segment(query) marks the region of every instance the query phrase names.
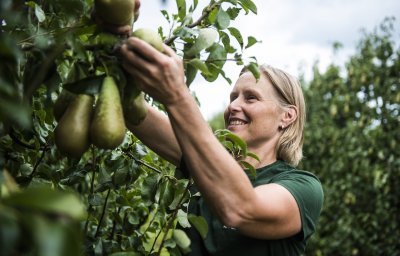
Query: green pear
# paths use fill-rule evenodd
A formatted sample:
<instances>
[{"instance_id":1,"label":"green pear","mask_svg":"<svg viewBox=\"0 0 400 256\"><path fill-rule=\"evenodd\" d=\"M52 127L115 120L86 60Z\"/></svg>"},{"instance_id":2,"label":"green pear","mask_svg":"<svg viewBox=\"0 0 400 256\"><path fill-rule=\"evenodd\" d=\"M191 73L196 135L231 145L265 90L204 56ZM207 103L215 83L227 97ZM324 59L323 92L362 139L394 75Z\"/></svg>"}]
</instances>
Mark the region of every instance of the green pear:
<instances>
[{"instance_id":1,"label":"green pear","mask_svg":"<svg viewBox=\"0 0 400 256\"><path fill-rule=\"evenodd\" d=\"M125 136L125 125L119 90L117 85L113 77L108 76L103 79L101 90L99 94L90 128L90 135L92 143L99 148L106 149L113 149L117 147L122 143Z\"/></svg>"},{"instance_id":2,"label":"green pear","mask_svg":"<svg viewBox=\"0 0 400 256\"><path fill-rule=\"evenodd\" d=\"M133 125L137 125L141 123L145 118L147 114L147 109L145 104L144 93L140 90L137 87L133 82L130 82L125 88L123 103L123 111L126 123Z\"/></svg>"},{"instance_id":3,"label":"green pear","mask_svg":"<svg viewBox=\"0 0 400 256\"><path fill-rule=\"evenodd\" d=\"M92 95L82 94L78 94L75 98L69 105L59 122L55 130L55 144L61 153L69 157L80 158L83 154L90 146L89 133L90 122L92 117L94 98Z\"/></svg>"},{"instance_id":4,"label":"green pear","mask_svg":"<svg viewBox=\"0 0 400 256\"><path fill-rule=\"evenodd\" d=\"M139 28L132 33L132 36L136 37L148 43L154 47L156 49L161 52L163 52L164 51L163 46L163 42L161 38L157 32L151 29L145 28Z\"/></svg>"},{"instance_id":5,"label":"green pear","mask_svg":"<svg viewBox=\"0 0 400 256\"><path fill-rule=\"evenodd\" d=\"M125 88L123 103L124 115L126 122L132 125L138 125L142 121L143 121L147 114L147 109L145 104L144 93L136 87L131 79L127 78L128 82ZM148 43L160 52L164 52L163 43L161 38L158 33L153 30L145 28L141 28L136 30L132 33L132 36L136 37Z\"/></svg>"},{"instance_id":6,"label":"green pear","mask_svg":"<svg viewBox=\"0 0 400 256\"><path fill-rule=\"evenodd\" d=\"M134 19L135 0L95 0L94 3L96 12L101 19L105 22L110 24L119 25L131 25Z\"/></svg>"},{"instance_id":7,"label":"green pear","mask_svg":"<svg viewBox=\"0 0 400 256\"><path fill-rule=\"evenodd\" d=\"M67 90L63 89L55 102L53 108L53 114L56 121L59 121L62 117L69 105L75 98L76 95L72 93Z\"/></svg>"}]
</instances>

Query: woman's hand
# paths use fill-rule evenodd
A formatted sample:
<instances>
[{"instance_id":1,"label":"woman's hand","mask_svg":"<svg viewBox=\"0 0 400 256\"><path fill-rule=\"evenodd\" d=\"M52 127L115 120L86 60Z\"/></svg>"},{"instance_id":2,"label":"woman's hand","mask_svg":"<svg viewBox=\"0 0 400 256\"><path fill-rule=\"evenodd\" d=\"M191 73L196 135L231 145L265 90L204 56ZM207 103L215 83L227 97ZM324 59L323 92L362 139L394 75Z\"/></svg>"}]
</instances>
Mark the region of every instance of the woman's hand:
<instances>
[{"instance_id":1,"label":"woman's hand","mask_svg":"<svg viewBox=\"0 0 400 256\"><path fill-rule=\"evenodd\" d=\"M164 52L162 53L158 51L146 42L134 37L130 37L121 47L122 63L127 72L133 76L140 89L147 93L155 99L166 106L176 103L191 94L185 84L185 77L182 59L178 56L175 53L171 48L164 44Z\"/></svg>"},{"instance_id":2,"label":"woman's hand","mask_svg":"<svg viewBox=\"0 0 400 256\"><path fill-rule=\"evenodd\" d=\"M96 12L95 8L94 8L91 14L92 18L97 25L106 31L107 31L114 34L126 36L130 36L130 35L132 31L132 24L120 26L120 25L111 24L107 23L99 17ZM139 11L141 3L141 0L135 0L135 7L133 11L135 21L136 21L139 15Z\"/></svg>"}]
</instances>

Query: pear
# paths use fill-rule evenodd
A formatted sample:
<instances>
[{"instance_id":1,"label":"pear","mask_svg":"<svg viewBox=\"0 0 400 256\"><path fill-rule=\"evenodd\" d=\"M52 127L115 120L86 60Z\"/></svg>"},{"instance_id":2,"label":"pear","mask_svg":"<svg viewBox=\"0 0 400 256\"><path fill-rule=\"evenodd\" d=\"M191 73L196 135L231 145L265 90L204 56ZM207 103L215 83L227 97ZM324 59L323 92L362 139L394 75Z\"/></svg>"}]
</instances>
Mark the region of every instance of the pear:
<instances>
[{"instance_id":1,"label":"pear","mask_svg":"<svg viewBox=\"0 0 400 256\"><path fill-rule=\"evenodd\" d=\"M94 98L92 95L82 94L78 94L75 98L69 105L59 122L55 130L55 144L61 153L69 157L80 158L83 154L90 146L89 133L90 122L92 117Z\"/></svg>"},{"instance_id":2,"label":"pear","mask_svg":"<svg viewBox=\"0 0 400 256\"><path fill-rule=\"evenodd\" d=\"M72 93L67 90L63 89L55 102L53 108L53 114L56 121L60 121L60 120L71 102L74 100L76 95Z\"/></svg>"},{"instance_id":3,"label":"pear","mask_svg":"<svg viewBox=\"0 0 400 256\"><path fill-rule=\"evenodd\" d=\"M101 90L99 94L90 128L90 135L92 143L99 148L106 149L113 149L117 147L122 143L125 136L125 125L119 90L117 85L113 77L108 76L103 79Z\"/></svg>"},{"instance_id":4,"label":"pear","mask_svg":"<svg viewBox=\"0 0 400 256\"><path fill-rule=\"evenodd\" d=\"M131 82L131 83L126 85L124 94L123 105L123 111L126 123L133 125L138 125L143 121L147 114L147 109L145 105L144 93L140 90L139 90L135 84Z\"/></svg>"},{"instance_id":5,"label":"pear","mask_svg":"<svg viewBox=\"0 0 400 256\"><path fill-rule=\"evenodd\" d=\"M110 24L119 25L131 25L134 19L135 0L95 0L94 3L96 12L101 19L105 22Z\"/></svg>"},{"instance_id":6,"label":"pear","mask_svg":"<svg viewBox=\"0 0 400 256\"><path fill-rule=\"evenodd\" d=\"M148 43L154 47L156 49L161 52L163 52L164 51L163 46L163 42L161 38L157 32L151 29L145 28L139 28L132 33L132 36L136 37Z\"/></svg>"}]
</instances>

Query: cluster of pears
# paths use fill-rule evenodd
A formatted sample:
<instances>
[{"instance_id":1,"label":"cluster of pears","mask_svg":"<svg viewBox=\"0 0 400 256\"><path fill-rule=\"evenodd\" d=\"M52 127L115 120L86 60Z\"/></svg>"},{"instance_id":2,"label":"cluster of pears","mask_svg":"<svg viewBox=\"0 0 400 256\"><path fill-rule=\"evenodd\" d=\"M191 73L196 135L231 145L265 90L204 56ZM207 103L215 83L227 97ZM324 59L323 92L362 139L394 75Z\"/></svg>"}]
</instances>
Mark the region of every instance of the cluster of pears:
<instances>
[{"instance_id":1,"label":"cluster of pears","mask_svg":"<svg viewBox=\"0 0 400 256\"><path fill-rule=\"evenodd\" d=\"M97 99L92 95L86 94L74 94L64 89L55 103L53 111L55 118L58 122L55 132L55 143L60 152L67 156L75 158L80 158L88 149L91 144L102 149L114 149L120 145L124 139L126 131L125 123L136 125L140 123L145 117L147 113L147 109L145 105L144 93L135 86L134 82L130 77L126 77L127 81L122 98L117 84L112 76L106 76L103 81ZM135 0L94 0L96 11L101 18L109 24L122 25L132 24L134 18L133 13L135 4ZM133 32L132 36L137 37L145 41L161 52L163 51L163 43L158 33L150 29L140 28Z\"/></svg>"},{"instance_id":2,"label":"cluster of pears","mask_svg":"<svg viewBox=\"0 0 400 256\"><path fill-rule=\"evenodd\" d=\"M55 132L55 143L60 152L70 157L79 158L89 147L92 143L99 148L106 149L113 149L119 146L123 142L126 130L123 112L119 90L114 78L110 76L106 76L103 81L96 103L94 95L82 94L73 94L65 90L63 90L56 102L53 110L55 118L58 122Z\"/></svg>"}]
</instances>

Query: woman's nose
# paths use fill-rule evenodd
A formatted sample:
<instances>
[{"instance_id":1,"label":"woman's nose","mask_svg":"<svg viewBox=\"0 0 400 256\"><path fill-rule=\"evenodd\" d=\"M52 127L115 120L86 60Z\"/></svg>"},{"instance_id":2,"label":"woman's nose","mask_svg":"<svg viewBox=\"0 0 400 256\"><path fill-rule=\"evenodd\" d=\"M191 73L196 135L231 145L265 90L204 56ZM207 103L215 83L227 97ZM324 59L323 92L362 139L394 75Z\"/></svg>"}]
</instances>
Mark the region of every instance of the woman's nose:
<instances>
[{"instance_id":1,"label":"woman's nose","mask_svg":"<svg viewBox=\"0 0 400 256\"><path fill-rule=\"evenodd\" d=\"M237 99L232 100L229 105L228 108L230 112L236 112L240 110L241 106L241 102L240 98L235 98Z\"/></svg>"}]
</instances>

